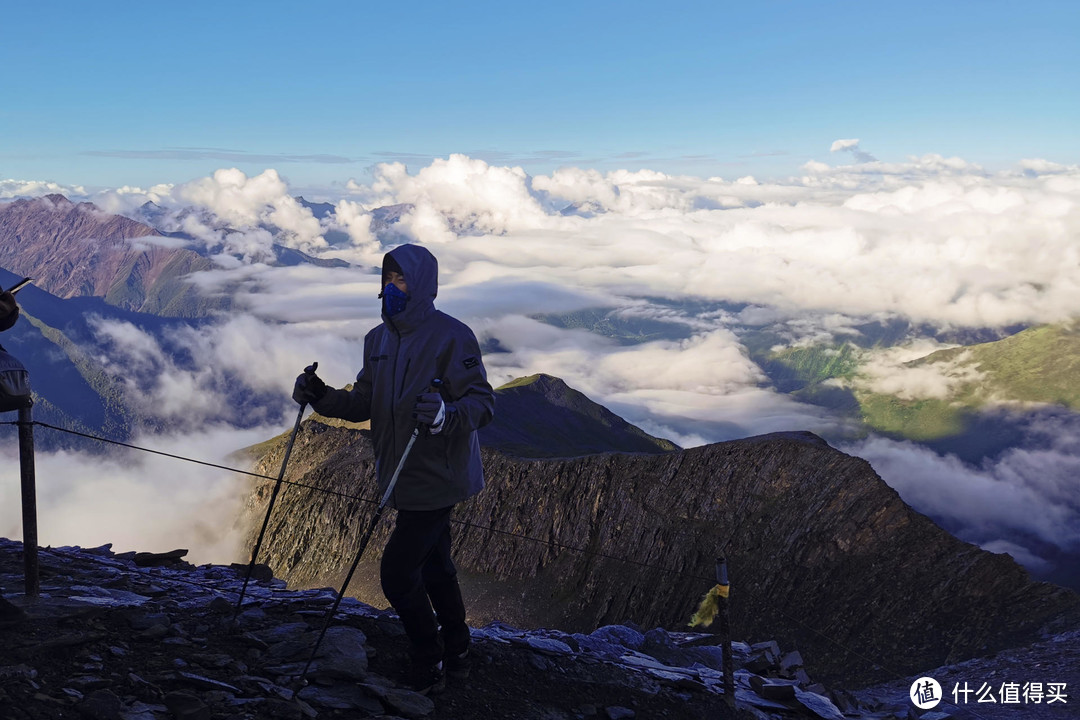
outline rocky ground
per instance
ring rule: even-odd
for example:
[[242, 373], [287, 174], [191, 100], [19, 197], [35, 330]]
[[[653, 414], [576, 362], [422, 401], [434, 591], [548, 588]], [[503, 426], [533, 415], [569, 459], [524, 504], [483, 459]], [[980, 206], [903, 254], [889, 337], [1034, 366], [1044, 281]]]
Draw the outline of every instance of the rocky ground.
[[[935, 679], [942, 688], [943, 702], [930, 712], [942, 713], [928, 720], [946, 716], [962, 720], [1063, 720], [1080, 717], [1080, 629], [1057, 634], [1030, 646], [1002, 651], [993, 655], [927, 671], [919, 675]], [[911, 685], [919, 677], [911, 677], [859, 690], [855, 694], [862, 707], [884, 710], [910, 705], [908, 697]]]
[[[588, 635], [520, 630], [496, 623], [474, 630], [474, 665], [469, 679], [450, 683], [446, 691], [431, 698], [408, 691], [399, 681], [407, 668], [406, 642], [397, 616], [346, 598], [301, 689], [296, 681], [334, 593], [328, 590], [290, 591], [282, 581], [267, 576], [249, 586], [243, 611], [234, 623], [233, 611], [243, 571], [229, 566], [190, 566], [180, 554], [113, 554], [109, 548], [43, 548], [40, 554], [41, 599], [31, 604], [21, 594], [21, 544], [0, 539], [0, 584], [11, 601], [0, 613], [0, 719], [90, 718], [108, 720], [403, 717], [468, 720], [486, 718], [714, 718], [725, 716], [719, 648], [714, 637], [610, 625]], [[809, 684], [797, 652], [783, 655], [773, 642], [756, 646], [734, 643], [739, 714], [756, 718], [843, 717], [825, 688]]]
[[[234, 621], [233, 609], [242, 581], [243, 567], [191, 566], [182, 560], [183, 552], [113, 554], [109, 548], [45, 548], [40, 552], [41, 599], [31, 604], [21, 595], [22, 545], [0, 538], [0, 586], [14, 604], [0, 603], [0, 720], [87, 718], [94, 720], [252, 720], [266, 718], [418, 718], [470, 720], [497, 718], [548, 720], [636, 718], [726, 718], [720, 652], [715, 636], [640, 629], [630, 625], [609, 625], [586, 635], [547, 630], [525, 631], [496, 622], [473, 630], [474, 665], [469, 679], [449, 683], [445, 692], [429, 698], [409, 691], [400, 681], [407, 668], [406, 640], [395, 614], [345, 599], [302, 686], [296, 682], [335, 593], [331, 590], [292, 591], [260, 565], [259, 580], [249, 585], [242, 614]], [[915, 720], [920, 717], [906, 697], [912, 678], [851, 693], [811, 683], [798, 652], [782, 653], [775, 643], [743, 644], [733, 643], [738, 717], [759, 720], [870, 718]], [[1080, 656], [1080, 631], [1049, 638], [1044, 644], [930, 672], [950, 694], [954, 681], [991, 682], [1042, 680], [1076, 687]], [[1049, 720], [1076, 716], [1074, 702], [984, 706], [972, 702], [965, 707], [944, 703], [921, 718], [1007, 718]]]

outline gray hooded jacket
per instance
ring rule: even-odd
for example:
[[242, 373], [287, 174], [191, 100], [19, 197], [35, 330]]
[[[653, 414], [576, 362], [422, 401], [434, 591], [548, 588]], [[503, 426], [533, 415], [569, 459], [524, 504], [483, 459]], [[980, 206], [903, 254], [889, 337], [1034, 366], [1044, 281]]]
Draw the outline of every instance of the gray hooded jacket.
[[446, 415], [440, 434], [422, 433], [415, 442], [389, 501], [394, 508], [406, 510], [431, 510], [451, 506], [481, 491], [484, 483], [476, 430], [492, 421], [495, 395], [487, 379], [477, 339], [466, 325], [433, 307], [438, 285], [438, 260], [423, 247], [405, 244], [388, 253], [400, 266], [408, 287], [409, 300], [405, 309], [391, 318], [383, 313], [383, 322], [365, 336], [363, 366], [351, 391], [331, 389], [312, 407], [320, 414], [357, 422], [371, 420], [380, 497], [384, 492], [417, 422], [412, 416], [416, 396], [427, 391], [433, 379], [441, 379]]

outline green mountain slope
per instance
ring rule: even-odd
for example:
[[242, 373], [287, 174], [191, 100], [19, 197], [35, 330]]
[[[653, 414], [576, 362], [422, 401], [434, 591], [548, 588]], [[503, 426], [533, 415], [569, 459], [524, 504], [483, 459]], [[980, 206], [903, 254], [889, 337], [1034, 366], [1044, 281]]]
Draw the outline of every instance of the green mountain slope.
[[879, 431], [921, 441], [934, 440], [963, 433], [970, 425], [973, 415], [984, 410], [1004, 406], [1020, 411], [1037, 404], [1060, 406], [1075, 411], [1080, 411], [1080, 323], [1073, 322], [1031, 328], [994, 342], [941, 350], [907, 364], [911, 369], [948, 370], [953, 376], [968, 371], [972, 379], [955, 380], [949, 396], [907, 399], [856, 387], [855, 392], [863, 420], [867, 426]]
[[853, 345], [845, 343], [840, 345], [830, 344], [789, 348], [769, 353], [765, 356], [756, 359], [780, 391], [796, 391], [826, 380], [836, 378], [851, 378], [857, 370], [861, 351]]
[[1028, 329], [998, 341], [960, 348], [939, 351], [916, 362], [920, 364], [957, 361], [962, 353], [970, 351], [971, 359], [961, 360], [960, 364], [974, 366], [988, 376], [989, 382], [984, 388], [967, 387], [967, 395], [972, 401], [1000, 399], [1056, 404], [1080, 411], [1080, 321], [1062, 324], [1040, 326]]

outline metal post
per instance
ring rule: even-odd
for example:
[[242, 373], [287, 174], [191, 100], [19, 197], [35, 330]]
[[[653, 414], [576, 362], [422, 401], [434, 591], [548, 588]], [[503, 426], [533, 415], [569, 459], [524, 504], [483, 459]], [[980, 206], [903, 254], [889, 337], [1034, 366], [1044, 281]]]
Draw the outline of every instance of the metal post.
[[[719, 601], [719, 616], [722, 645], [722, 654], [723, 678], [725, 703], [730, 711], [729, 717], [734, 718], [736, 713], [734, 671], [732, 655], [732, 645], [727, 592], [720, 594]], [[729, 583], [726, 558], [721, 557], [716, 560], [716, 577], [718, 585], [727, 588]]]
[[31, 405], [18, 409], [18, 426], [21, 478], [25, 597], [30, 598], [37, 598], [40, 593], [38, 565], [38, 533], [36, 503], [36, 483], [32, 411]]

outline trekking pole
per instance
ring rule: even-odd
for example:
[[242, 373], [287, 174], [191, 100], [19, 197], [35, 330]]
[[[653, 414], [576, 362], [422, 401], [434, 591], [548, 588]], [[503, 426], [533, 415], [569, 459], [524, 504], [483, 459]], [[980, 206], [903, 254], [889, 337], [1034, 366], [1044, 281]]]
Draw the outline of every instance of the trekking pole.
[[[372, 519], [360, 543], [352, 564], [332, 606], [327, 613], [319, 635], [308, 659], [299, 677], [297, 684], [297, 689], [303, 688], [306, 684], [306, 676], [328, 629], [356, 570], [364, 552], [382, 515], [384, 509], [395, 487], [396, 483], [414, 444], [424, 426], [423, 423], [417, 423], [412, 432], [400, 459], [387, 487], [383, 494]], [[438, 389], [441, 385], [441, 380], [435, 378], [432, 382], [432, 388]]]
[[[722, 637], [722, 666], [723, 674], [724, 700], [729, 712], [729, 717], [734, 718], [736, 714], [734, 675], [730, 620], [727, 593], [723, 593], [720, 598], [719, 612], [720, 630]], [[728, 572], [727, 561], [725, 557], [718, 557], [716, 561], [716, 577], [718, 586], [726, 588], [730, 586]]]
[[[282, 484], [286, 469], [301, 423], [305, 411], [308, 403], [301, 403], [294, 427], [286, 448], [281, 468], [271, 496], [261, 529], [251, 555], [250, 561], [234, 612], [234, 621], [239, 614], [246, 590], [256, 564], [259, 551], [265, 535], [274, 505]], [[305, 368], [304, 373], [313, 376], [319, 366], [317, 361]]]

